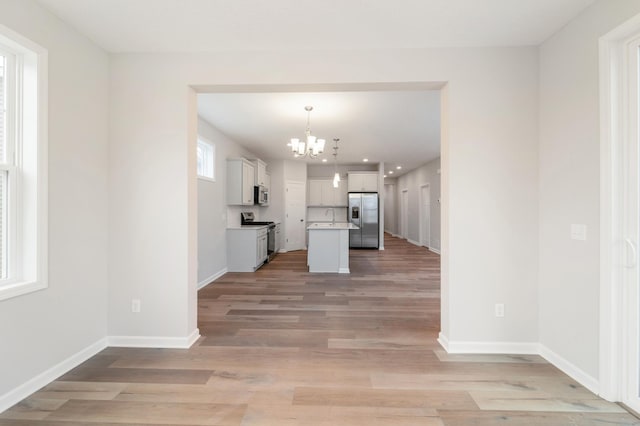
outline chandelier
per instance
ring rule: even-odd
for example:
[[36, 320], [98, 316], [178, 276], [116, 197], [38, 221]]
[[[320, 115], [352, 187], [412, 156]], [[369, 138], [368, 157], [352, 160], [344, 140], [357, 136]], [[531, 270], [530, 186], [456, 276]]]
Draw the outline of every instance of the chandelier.
[[308, 156], [310, 158], [315, 158], [324, 152], [325, 140], [316, 138], [316, 136], [311, 135], [310, 126], [310, 114], [313, 109], [313, 106], [305, 106], [305, 111], [307, 111], [307, 123], [304, 141], [297, 138], [292, 138], [288, 146], [290, 146], [295, 158]]

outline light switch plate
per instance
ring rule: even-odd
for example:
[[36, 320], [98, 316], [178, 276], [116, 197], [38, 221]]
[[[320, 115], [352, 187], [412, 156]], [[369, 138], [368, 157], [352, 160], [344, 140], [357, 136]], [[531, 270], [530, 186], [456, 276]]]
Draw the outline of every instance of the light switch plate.
[[585, 241], [587, 238], [587, 226], [584, 224], [572, 224], [571, 227], [571, 239], [576, 240]]

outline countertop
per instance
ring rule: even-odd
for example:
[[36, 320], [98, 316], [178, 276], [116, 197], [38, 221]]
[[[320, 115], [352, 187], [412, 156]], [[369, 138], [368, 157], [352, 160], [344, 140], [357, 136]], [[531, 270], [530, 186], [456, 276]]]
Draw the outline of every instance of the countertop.
[[225, 229], [232, 230], [252, 229], [254, 230], [264, 228], [268, 228], [269, 225], [242, 225], [238, 226], [234, 226], [228, 227]]
[[359, 227], [349, 222], [336, 222], [334, 223], [322, 222], [311, 223], [307, 228], [307, 230], [340, 230], [359, 229]]

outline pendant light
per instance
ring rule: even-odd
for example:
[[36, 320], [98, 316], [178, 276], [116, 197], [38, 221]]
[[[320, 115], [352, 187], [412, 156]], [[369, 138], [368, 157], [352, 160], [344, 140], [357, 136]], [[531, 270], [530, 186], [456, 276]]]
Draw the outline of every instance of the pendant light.
[[311, 134], [310, 127], [310, 114], [313, 109], [313, 106], [305, 106], [305, 111], [307, 111], [307, 124], [305, 132], [305, 137], [302, 141], [298, 138], [291, 138], [289, 145], [295, 158], [304, 157], [315, 158], [324, 152], [325, 140], [317, 138]]
[[334, 160], [334, 172], [335, 170], [333, 181], [333, 187], [338, 189], [340, 180], [340, 175], [338, 171], [337, 161], [338, 149], [338, 144], [339, 138], [335, 138], [333, 139], [334, 143], [334, 148], [333, 146], [334, 154], [333, 152]]

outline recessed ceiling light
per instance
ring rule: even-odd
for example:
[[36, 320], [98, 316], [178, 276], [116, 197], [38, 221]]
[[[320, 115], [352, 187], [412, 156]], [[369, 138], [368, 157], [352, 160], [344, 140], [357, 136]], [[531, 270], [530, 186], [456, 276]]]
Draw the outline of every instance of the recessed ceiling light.
[[401, 166], [397, 166], [396, 169], [399, 170], [403, 168]]
[[387, 172], [390, 174], [391, 174], [395, 173], [392, 171]]
[[325, 158], [321, 160], [323, 161], [321, 162], [327, 162], [327, 159]]
[[385, 173], [384, 178], [387, 178], [387, 175]]
[[361, 161], [366, 162], [370, 161], [367, 159], [369, 158], [365, 158]]

